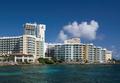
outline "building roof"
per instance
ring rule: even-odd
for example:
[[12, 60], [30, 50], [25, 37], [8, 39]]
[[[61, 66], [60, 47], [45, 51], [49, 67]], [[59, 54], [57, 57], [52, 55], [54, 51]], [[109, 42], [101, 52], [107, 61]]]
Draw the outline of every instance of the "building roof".
[[8, 39], [19, 38], [23, 36], [10, 36], [8, 37], [0, 37], [0, 39]]

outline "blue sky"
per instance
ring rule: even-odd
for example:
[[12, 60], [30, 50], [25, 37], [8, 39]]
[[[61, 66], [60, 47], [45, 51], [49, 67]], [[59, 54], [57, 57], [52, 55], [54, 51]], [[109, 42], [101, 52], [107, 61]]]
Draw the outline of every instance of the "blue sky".
[[84, 43], [93, 42], [95, 45], [105, 47], [109, 49], [114, 51], [114, 56], [117, 58], [119, 58], [120, 42], [120, 37], [119, 39], [120, 33], [120, 1], [118, 0], [0, 0], [0, 36], [8, 36], [19, 35], [23, 34], [23, 24], [27, 22], [33, 22], [42, 23], [46, 24], [46, 41], [49, 42], [56, 42], [56, 40], [58, 37], [60, 30], [62, 30], [63, 26], [68, 25], [68, 24], [73, 22], [76, 21], [79, 23], [86, 21], [89, 22], [92, 20], [98, 21], [99, 27], [97, 31], [96, 39], [91, 41], [83, 38], [81, 38], [81, 41]]

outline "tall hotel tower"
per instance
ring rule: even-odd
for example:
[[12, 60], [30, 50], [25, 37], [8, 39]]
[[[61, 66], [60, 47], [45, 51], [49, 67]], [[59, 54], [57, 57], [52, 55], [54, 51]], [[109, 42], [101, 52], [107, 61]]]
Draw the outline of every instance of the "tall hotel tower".
[[[23, 36], [24, 41], [25, 41], [23, 46], [24, 46], [25, 51], [24, 52], [24, 53], [28, 53], [28, 54], [32, 52], [34, 54], [32, 55], [35, 55], [35, 58], [38, 57], [36, 58], [40, 57], [44, 58], [45, 56], [44, 48], [45, 40], [45, 32], [46, 26], [43, 24], [39, 24], [37, 25], [36, 23], [32, 24], [30, 23], [26, 23], [24, 26], [24, 31], [25, 29], [24, 33], [25, 32]], [[31, 51], [35, 51], [33, 52]]]
[[0, 60], [2, 60], [4, 56], [13, 56], [14, 58], [14, 62], [37, 62], [37, 59], [41, 57], [44, 58], [45, 56], [44, 48], [45, 40], [45, 35], [46, 25], [42, 24], [31, 23], [27, 23], [23, 25], [24, 29], [24, 34], [22, 36], [8, 37], [0, 37], [0, 56], [1, 56]]

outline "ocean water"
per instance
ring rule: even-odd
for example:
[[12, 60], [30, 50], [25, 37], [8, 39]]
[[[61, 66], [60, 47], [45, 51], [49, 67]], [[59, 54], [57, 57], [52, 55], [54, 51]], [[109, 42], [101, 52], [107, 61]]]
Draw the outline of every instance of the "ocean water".
[[76, 64], [78, 65], [41, 65], [33, 66], [35, 65], [27, 66], [1, 66], [0, 69], [0, 83], [120, 83], [120, 65], [82, 65]]

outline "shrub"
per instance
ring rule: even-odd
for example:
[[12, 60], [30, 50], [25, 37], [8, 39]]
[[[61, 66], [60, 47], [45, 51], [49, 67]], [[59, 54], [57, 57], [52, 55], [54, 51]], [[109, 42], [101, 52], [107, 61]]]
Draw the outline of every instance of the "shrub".
[[54, 61], [52, 60], [41, 58], [38, 59], [39, 63], [46, 64], [54, 64]]

